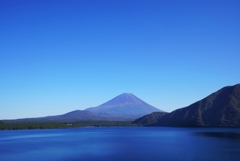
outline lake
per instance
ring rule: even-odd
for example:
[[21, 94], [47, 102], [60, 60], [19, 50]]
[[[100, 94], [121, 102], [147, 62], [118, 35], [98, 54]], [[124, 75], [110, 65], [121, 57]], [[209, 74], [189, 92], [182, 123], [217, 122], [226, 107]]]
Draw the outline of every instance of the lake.
[[26, 130], [12, 130], [0, 131], [0, 160], [3, 161], [161, 161], [218, 161], [234, 161], [240, 160], [240, 129], [216, 128], [177, 128], [155, 127], [85, 127], [87, 128], [65, 129]]

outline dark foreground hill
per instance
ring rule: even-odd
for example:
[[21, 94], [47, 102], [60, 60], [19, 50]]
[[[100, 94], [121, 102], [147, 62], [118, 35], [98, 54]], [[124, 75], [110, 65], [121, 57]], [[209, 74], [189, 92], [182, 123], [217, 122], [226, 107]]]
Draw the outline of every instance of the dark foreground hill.
[[154, 125], [163, 126], [173, 126], [196, 127], [240, 127], [240, 84], [225, 87], [210, 95], [203, 99], [184, 108], [178, 109], [157, 119], [159, 120], [154, 123]]
[[139, 118], [134, 121], [133, 120], [133, 124], [149, 125], [156, 123], [159, 119], [161, 117], [167, 114], [166, 112], [154, 112], [152, 113]]

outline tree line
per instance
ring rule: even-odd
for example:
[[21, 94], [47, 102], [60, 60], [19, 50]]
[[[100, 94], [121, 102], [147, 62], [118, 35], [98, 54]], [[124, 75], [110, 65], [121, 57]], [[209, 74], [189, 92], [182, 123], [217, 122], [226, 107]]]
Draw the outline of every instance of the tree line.
[[28, 129], [48, 129], [67, 128], [77, 128], [90, 126], [97, 127], [106, 126], [104, 127], [117, 126], [136, 126], [130, 121], [85, 121], [67, 122], [8, 122], [0, 121], [0, 130], [9, 130]]

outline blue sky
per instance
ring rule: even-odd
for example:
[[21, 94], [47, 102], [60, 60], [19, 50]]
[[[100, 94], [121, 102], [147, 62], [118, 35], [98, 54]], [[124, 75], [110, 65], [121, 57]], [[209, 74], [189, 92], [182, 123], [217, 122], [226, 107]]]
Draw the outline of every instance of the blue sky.
[[240, 77], [240, 1], [236, 0], [160, 0], [71, 0], [0, 0], [0, 119], [9, 119], [44, 116], [60, 114], [74, 110], [97, 106], [122, 93], [132, 93], [155, 107], [169, 112], [178, 108], [186, 106], [203, 98], [222, 87], [239, 83]]

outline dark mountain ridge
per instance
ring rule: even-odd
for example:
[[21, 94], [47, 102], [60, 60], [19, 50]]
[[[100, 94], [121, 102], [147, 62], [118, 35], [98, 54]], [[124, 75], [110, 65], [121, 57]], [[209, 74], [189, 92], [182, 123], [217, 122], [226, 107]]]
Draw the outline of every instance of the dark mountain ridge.
[[169, 113], [165, 112], [154, 112], [152, 113], [139, 118], [132, 122], [134, 124], [149, 125], [151, 125], [155, 123], [159, 120], [159, 118]]
[[240, 127], [240, 84], [225, 87], [211, 94], [205, 98], [190, 105], [184, 108], [178, 109], [170, 113], [159, 118], [155, 125], [162, 126], [176, 126], [199, 127]]

